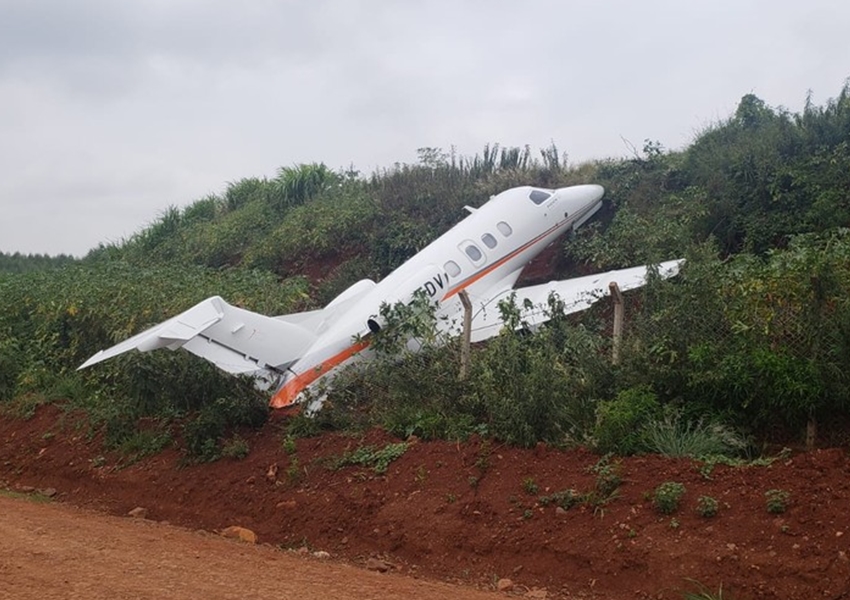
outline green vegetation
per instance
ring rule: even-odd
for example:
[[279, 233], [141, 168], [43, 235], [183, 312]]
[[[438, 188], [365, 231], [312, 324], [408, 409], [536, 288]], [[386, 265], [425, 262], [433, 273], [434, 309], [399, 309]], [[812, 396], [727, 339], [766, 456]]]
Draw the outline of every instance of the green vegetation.
[[678, 482], [669, 481], [661, 484], [655, 488], [653, 496], [653, 505], [657, 511], [662, 514], [669, 515], [674, 513], [678, 510], [681, 499], [685, 492], [685, 486]]
[[718, 588], [716, 593], [698, 581], [693, 581], [691, 582], [696, 589], [692, 591], [683, 592], [683, 600], [730, 600], [729, 595], [724, 595], [722, 583]]
[[[510, 327], [491, 342], [474, 348], [469, 374], [460, 380], [458, 341], [441, 339], [424, 307], [387, 307], [390, 323], [373, 342], [379, 358], [367, 371], [342, 373], [319, 418], [294, 420], [287, 433], [298, 436], [331, 429], [359, 429], [379, 425], [401, 437], [462, 439], [473, 435], [530, 448], [541, 441], [559, 447], [579, 444], [618, 454], [649, 452], [710, 458], [743, 456], [765, 442], [797, 436], [815, 422], [822, 437], [841, 425], [828, 417], [850, 408], [850, 84], [821, 107], [808, 102], [799, 114], [773, 108], [751, 94], [742, 98], [735, 114], [700, 131], [690, 146], [672, 153], [649, 139], [632, 158], [572, 165], [555, 146], [540, 151], [487, 145], [476, 157], [462, 157], [434, 148], [420, 148], [419, 161], [363, 176], [353, 171], [335, 172], [320, 164], [284, 166], [274, 178], [245, 178], [182, 208], [172, 207], [127, 241], [98, 247], [81, 260], [0, 255], [0, 410], [25, 415], [49, 401], [85, 411], [111, 447], [125, 447], [132, 454], [159, 444], [134, 437], [154, 420], [172, 432], [193, 461], [218, 458], [237, 429], [256, 427], [266, 421], [265, 399], [248, 381], [230, 377], [184, 352], [130, 353], [78, 373], [75, 368], [93, 354], [212, 295], [267, 315], [320, 307], [360, 277], [382, 277], [461, 218], [463, 205], [480, 206], [494, 193], [521, 184], [555, 187], [594, 181], [606, 186], [606, 203], [595, 220], [562, 242], [555, 276], [685, 257], [687, 262], [675, 280], [654, 279], [630, 301], [619, 366], [610, 364], [609, 316], [603, 303], [578, 316], [565, 316], [559, 298], [550, 300], [551, 321], [535, 335], [524, 335], [516, 306], [509, 302], [500, 307]], [[400, 342], [411, 335], [421, 341], [422, 352], [408, 353]]]
[[697, 503], [697, 511], [700, 516], [707, 518], [715, 516], [719, 509], [719, 504], [715, 498], [708, 496], [700, 496]]
[[766, 504], [767, 511], [772, 514], [780, 514], [786, 512], [790, 499], [790, 492], [780, 489], [772, 489], [765, 492]]
[[61, 254], [53, 257], [42, 254], [30, 254], [24, 255], [19, 252], [11, 253], [0, 252], [0, 273], [23, 273], [56, 269], [73, 264], [79, 260], [72, 256]]
[[376, 448], [372, 446], [362, 446], [330, 462], [331, 469], [338, 469], [351, 465], [362, 466], [372, 468], [375, 473], [379, 474], [383, 474], [387, 471], [389, 464], [403, 455], [409, 446], [406, 442], [388, 444], [381, 448]]
[[542, 506], [553, 504], [565, 510], [568, 510], [578, 504], [586, 501], [586, 494], [582, 494], [573, 489], [566, 489], [549, 495], [538, 497], [538, 503]]

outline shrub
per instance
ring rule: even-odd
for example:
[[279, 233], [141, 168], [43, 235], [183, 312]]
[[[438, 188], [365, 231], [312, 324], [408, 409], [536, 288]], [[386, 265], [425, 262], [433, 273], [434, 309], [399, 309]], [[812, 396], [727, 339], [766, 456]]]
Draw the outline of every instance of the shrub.
[[667, 515], [672, 514], [678, 510], [680, 501], [685, 492], [685, 486], [678, 482], [667, 481], [661, 484], [654, 490], [653, 505], [660, 513]]
[[786, 512], [790, 497], [790, 492], [780, 489], [772, 489], [765, 492], [766, 502], [766, 508], [769, 513], [774, 514], [780, 514]]
[[714, 516], [717, 514], [719, 506], [717, 500], [709, 496], [700, 496], [697, 503], [697, 511], [702, 517], [709, 518]]
[[619, 454], [632, 454], [642, 449], [641, 428], [661, 414], [661, 407], [655, 394], [648, 386], [639, 386], [619, 392], [613, 400], [600, 402], [597, 411], [597, 423], [595, 429], [596, 448], [603, 452], [615, 452]]

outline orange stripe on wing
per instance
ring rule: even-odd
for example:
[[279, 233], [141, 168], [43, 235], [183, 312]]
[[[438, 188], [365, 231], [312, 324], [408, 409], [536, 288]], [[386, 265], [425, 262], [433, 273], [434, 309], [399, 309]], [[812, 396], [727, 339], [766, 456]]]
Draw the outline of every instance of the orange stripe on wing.
[[273, 408], [284, 408], [292, 405], [300, 393], [320, 377], [356, 354], [369, 346], [371, 340], [365, 339], [361, 340], [312, 368], [297, 375], [278, 390], [272, 398], [269, 405]]

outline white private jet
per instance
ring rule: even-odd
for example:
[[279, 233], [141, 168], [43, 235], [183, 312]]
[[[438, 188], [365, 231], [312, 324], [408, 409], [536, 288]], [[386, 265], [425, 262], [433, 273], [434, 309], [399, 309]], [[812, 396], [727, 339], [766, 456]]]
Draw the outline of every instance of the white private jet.
[[[458, 292], [465, 290], [473, 306], [471, 341], [482, 341], [498, 334], [503, 326], [498, 303], [514, 294], [524, 322], [533, 327], [549, 319], [546, 309], [549, 296], [556, 293], [564, 303], [566, 312], [582, 311], [609, 292], [609, 284], [615, 281], [623, 292], [644, 285], [648, 267], [642, 266], [515, 289], [514, 285], [526, 265], [561, 234], [578, 228], [601, 207], [604, 190], [600, 185], [580, 185], [552, 190], [526, 186], [509, 189], [495, 196], [478, 209], [465, 207], [471, 214], [378, 283], [367, 279], [355, 283], [322, 309], [269, 318], [228, 304], [220, 296], [211, 297], [180, 314], [86, 360], [81, 369], [133, 349], [144, 352], [159, 348], [182, 348], [209, 361], [228, 373], [250, 375], [277, 386], [269, 404], [278, 409], [303, 401], [305, 392], [340, 366], [369, 354], [370, 335], [381, 328], [380, 306], [411, 301], [417, 293], [423, 294], [434, 304], [439, 326], [449, 333], [459, 333], [463, 306]], [[682, 261], [669, 261], [658, 266], [661, 277], [675, 275]]]

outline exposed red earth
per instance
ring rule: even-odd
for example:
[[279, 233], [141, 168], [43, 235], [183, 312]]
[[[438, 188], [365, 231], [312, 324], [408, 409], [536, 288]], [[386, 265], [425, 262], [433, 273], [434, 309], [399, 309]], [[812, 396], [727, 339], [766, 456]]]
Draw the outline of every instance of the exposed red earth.
[[[329, 468], [334, 460], [365, 444], [377, 447], [400, 441], [376, 430], [362, 438], [336, 434], [297, 440], [295, 453], [285, 451], [281, 427], [284, 417], [276, 416], [258, 432], [243, 434], [251, 449], [244, 460], [224, 459], [210, 464], [187, 464], [182, 454], [173, 449], [122, 468], [120, 456], [103, 452], [100, 442], [58, 407], [44, 405], [29, 421], [0, 417], [0, 479], [6, 489], [26, 493], [53, 488], [57, 502], [122, 517], [136, 507], [146, 508], [146, 519], [213, 533], [234, 525], [252, 529], [265, 549], [257, 549], [257, 564], [268, 571], [277, 554], [291, 558], [284, 548], [328, 552], [329, 560], [301, 559], [308, 569], [328, 569], [327, 578], [377, 575], [361, 570], [336, 574], [342, 563], [385, 569], [407, 576], [463, 584], [465, 591], [496, 590], [499, 580], [510, 579], [514, 586], [501, 594], [553, 598], [682, 598], [683, 591], [697, 589], [699, 583], [716, 594], [722, 585], [723, 599], [850, 599], [850, 460], [846, 447], [794, 453], [762, 466], [705, 468], [699, 463], [653, 456], [632, 457], [613, 462], [622, 482], [607, 502], [581, 502], [566, 511], [539, 499], [571, 488], [582, 494], [596, 489], [599, 456], [585, 450], [517, 449], [474, 438], [466, 443], [412, 441], [406, 451], [382, 475], [367, 467]], [[28, 584], [14, 567], [27, 550], [16, 508], [28, 503], [1, 501], [0, 597], [16, 584]], [[200, 548], [219, 539], [152, 524], [138, 534], [123, 528], [124, 520], [113, 519], [113, 536], [124, 537], [143, 555], [154, 545], [134, 542], [132, 536], [188, 536], [182, 543]], [[662, 516], [652, 504], [653, 490], [666, 480], [681, 483], [686, 489], [678, 512]], [[92, 515], [66, 507], [49, 506], [47, 529], [74, 530], [65, 521]], [[790, 494], [785, 513], [768, 513], [765, 492], [779, 489]], [[700, 496], [714, 497], [720, 507], [715, 517], [705, 518], [696, 511]], [[267, 573], [274, 580], [287, 579], [287, 569], [302, 569], [298, 565]], [[234, 578], [248, 568], [242, 559], [234, 558]], [[391, 594], [427, 598], [425, 590]], [[22, 554], [9, 554], [9, 541], [21, 547]], [[201, 572], [186, 571], [186, 578], [205, 577]], [[227, 541], [244, 556], [244, 546]], [[230, 570], [226, 557], [218, 563]]]

